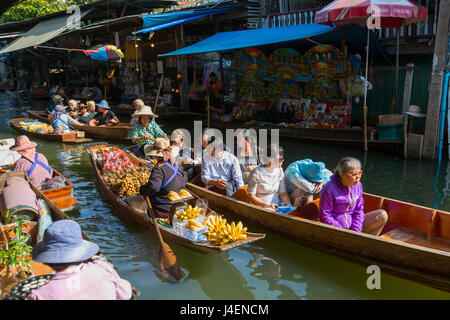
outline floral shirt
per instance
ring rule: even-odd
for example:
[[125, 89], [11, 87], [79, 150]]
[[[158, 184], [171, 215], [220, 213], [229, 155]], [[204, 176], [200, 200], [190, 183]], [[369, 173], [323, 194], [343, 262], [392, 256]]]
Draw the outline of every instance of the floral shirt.
[[141, 140], [137, 142], [134, 140], [136, 139], [143, 136], [147, 134], [151, 137], [155, 138], [159, 138], [164, 136], [166, 135], [155, 121], [151, 121], [147, 127], [147, 128], [143, 127], [140, 123], [136, 123], [133, 127], [132, 132], [132, 141], [140, 146], [144, 144], [153, 144], [154, 142], [153, 140], [145, 139]]

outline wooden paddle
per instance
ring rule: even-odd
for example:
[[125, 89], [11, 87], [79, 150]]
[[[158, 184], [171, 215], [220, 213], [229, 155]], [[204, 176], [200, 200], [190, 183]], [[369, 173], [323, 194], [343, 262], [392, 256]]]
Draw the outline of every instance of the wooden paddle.
[[153, 209], [148, 196], [147, 195], [146, 199], [148, 207], [148, 211], [151, 217], [154, 226], [156, 231], [157, 237], [160, 243], [159, 260], [162, 273], [165, 279], [170, 282], [175, 283], [179, 281], [182, 277], [180, 268], [177, 262], [177, 259], [173, 251], [164, 241], [158, 226], [157, 220], [154, 214]]

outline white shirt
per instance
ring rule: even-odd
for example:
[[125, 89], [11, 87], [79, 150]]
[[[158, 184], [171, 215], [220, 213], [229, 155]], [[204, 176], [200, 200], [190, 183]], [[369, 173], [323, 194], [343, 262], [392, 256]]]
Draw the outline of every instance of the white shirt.
[[282, 168], [276, 168], [271, 172], [262, 166], [254, 169], [250, 174], [248, 180], [248, 193], [255, 195], [262, 200], [265, 204], [273, 204], [271, 203], [279, 204], [280, 200], [277, 192], [286, 192], [286, 186], [284, 180], [284, 174]]

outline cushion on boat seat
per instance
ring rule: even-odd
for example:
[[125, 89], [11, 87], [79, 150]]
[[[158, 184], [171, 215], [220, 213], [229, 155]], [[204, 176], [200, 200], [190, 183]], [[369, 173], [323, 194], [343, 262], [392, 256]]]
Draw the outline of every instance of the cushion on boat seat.
[[251, 202], [250, 197], [247, 191], [248, 185], [245, 185], [235, 192], [232, 196], [232, 198], [248, 203], [250, 203]]

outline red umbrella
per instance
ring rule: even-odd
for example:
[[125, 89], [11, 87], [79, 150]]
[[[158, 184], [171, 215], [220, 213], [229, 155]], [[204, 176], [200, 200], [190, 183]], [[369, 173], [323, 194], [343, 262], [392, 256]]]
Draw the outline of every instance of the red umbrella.
[[[389, 28], [399, 28], [405, 24], [415, 23], [421, 21], [426, 20], [428, 11], [427, 9], [409, 0], [336, 0], [331, 3], [318, 12], [315, 16], [314, 22], [320, 24], [336, 25], [357, 24], [368, 27], [367, 39], [365, 80], [364, 109], [364, 129], [365, 151], [367, 151], [367, 81], [368, 67], [369, 45], [369, 37], [370, 29]], [[399, 33], [397, 31], [397, 55], [396, 82], [398, 82], [398, 37]]]

